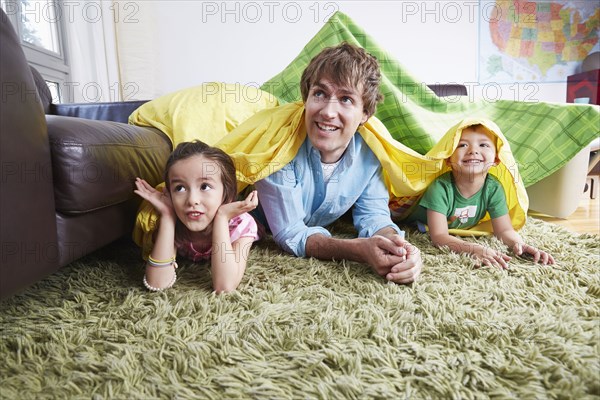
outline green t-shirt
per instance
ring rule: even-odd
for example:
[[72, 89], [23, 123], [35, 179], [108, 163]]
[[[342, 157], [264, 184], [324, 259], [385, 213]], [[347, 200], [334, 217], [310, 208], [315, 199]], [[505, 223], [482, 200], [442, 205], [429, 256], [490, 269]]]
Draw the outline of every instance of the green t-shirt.
[[482, 189], [468, 199], [463, 197], [455, 186], [452, 172], [450, 171], [439, 177], [429, 186], [421, 199], [417, 208], [409, 220], [427, 223], [427, 208], [448, 216], [448, 229], [467, 229], [477, 224], [488, 212], [492, 219], [508, 214], [505, 194], [501, 184], [496, 178], [488, 173]]

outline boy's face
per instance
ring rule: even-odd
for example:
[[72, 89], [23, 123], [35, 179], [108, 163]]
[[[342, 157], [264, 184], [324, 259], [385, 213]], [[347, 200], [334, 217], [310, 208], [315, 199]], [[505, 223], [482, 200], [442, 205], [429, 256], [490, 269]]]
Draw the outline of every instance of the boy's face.
[[457, 147], [452, 155], [449, 159], [452, 169], [457, 172], [464, 172], [469, 174], [465, 176], [473, 176], [479, 174], [487, 174], [489, 168], [499, 163], [496, 156], [496, 141], [494, 137], [483, 129], [468, 127], [462, 131], [461, 138]]
[[362, 90], [337, 86], [329, 80], [322, 78], [310, 88], [305, 105], [305, 123], [308, 137], [312, 145], [320, 152], [322, 162], [331, 163], [338, 161], [342, 156], [359, 125], [367, 120], [362, 99]]

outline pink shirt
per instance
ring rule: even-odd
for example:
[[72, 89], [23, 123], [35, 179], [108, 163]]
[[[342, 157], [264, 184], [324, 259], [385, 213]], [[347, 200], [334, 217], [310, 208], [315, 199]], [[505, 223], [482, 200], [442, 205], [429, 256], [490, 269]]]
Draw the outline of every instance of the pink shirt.
[[[259, 239], [256, 221], [247, 213], [245, 213], [235, 217], [229, 221], [229, 228], [231, 243], [233, 243], [243, 237], [250, 237], [255, 241]], [[175, 245], [177, 249], [177, 253], [182, 256], [195, 262], [210, 258], [212, 250], [212, 247], [206, 251], [202, 252], [197, 251], [191, 242], [187, 241], [182, 241], [176, 240]]]

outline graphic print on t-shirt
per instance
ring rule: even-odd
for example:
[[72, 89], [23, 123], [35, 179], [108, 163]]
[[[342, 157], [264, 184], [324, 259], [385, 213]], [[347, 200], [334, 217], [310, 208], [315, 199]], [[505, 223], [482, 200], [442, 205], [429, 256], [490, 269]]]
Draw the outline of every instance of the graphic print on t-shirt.
[[475, 205], [471, 205], [473, 206], [469, 206], [455, 209], [454, 214], [449, 220], [449, 224], [453, 222], [458, 218], [461, 224], [463, 224], [467, 222], [469, 218], [471, 218], [475, 217], [477, 210], [477, 206]]

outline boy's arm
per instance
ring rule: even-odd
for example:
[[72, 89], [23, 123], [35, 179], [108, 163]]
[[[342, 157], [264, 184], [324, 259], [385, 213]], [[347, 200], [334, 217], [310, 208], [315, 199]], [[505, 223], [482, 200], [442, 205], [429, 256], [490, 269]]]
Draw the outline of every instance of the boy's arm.
[[512, 249], [515, 254], [520, 255], [524, 253], [533, 255], [534, 263], [541, 261], [542, 264], [554, 264], [554, 260], [551, 255], [530, 245], [526, 244], [519, 234], [513, 228], [509, 215], [505, 214], [503, 216], [491, 219], [492, 223], [494, 235], [509, 247]]
[[447, 219], [445, 215], [431, 209], [427, 209], [427, 222], [431, 239], [433, 243], [436, 247], [446, 246], [456, 253], [464, 253], [473, 255], [478, 260], [489, 266], [496, 266], [504, 269], [508, 268], [508, 261], [512, 258], [502, 253], [475, 243], [469, 243], [449, 234], [448, 231]]
[[505, 215], [495, 218], [491, 220], [493, 228], [494, 235], [509, 247], [512, 248], [517, 244], [524, 244], [524, 242], [518, 233], [514, 229], [511, 222], [509, 215], [505, 213]]

